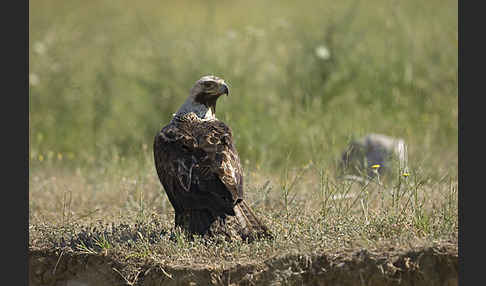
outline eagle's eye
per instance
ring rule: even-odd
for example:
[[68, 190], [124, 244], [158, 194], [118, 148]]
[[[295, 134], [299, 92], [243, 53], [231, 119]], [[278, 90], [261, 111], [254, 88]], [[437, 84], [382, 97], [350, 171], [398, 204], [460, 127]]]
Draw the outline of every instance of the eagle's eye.
[[203, 86], [208, 89], [211, 88], [213, 88], [215, 86], [215, 82], [211, 81], [205, 81], [204, 83], [203, 81]]

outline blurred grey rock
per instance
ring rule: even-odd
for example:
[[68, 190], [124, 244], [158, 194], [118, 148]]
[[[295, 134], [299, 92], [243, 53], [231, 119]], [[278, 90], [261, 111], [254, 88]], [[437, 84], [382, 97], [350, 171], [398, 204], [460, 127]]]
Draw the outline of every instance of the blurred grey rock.
[[403, 139], [395, 138], [380, 134], [369, 134], [361, 138], [352, 141], [342, 155], [340, 165], [342, 171], [346, 174], [368, 175], [368, 177], [372, 177], [376, 176], [376, 170], [380, 175], [393, 171], [408, 172], [408, 159], [407, 146]]

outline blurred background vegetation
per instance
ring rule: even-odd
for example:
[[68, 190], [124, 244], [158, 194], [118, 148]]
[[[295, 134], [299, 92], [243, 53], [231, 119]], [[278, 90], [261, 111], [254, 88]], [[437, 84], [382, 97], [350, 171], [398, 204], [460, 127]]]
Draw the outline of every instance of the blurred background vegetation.
[[31, 172], [49, 166], [68, 168], [83, 166], [153, 166], [152, 145], [154, 136], [168, 121], [185, 99], [193, 83], [203, 75], [213, 74], [224, 78], [230, 85], [231, 95], [220, 100], [216, 116], [232, 127], [241, 160], [247, 168], [261, 168], [270, 173], [279, 171], [289, 165], [300, 166], [312, 161], [331, 167], [352, 138], [374, 132], [402, 138], [409, 144], [410, 165], [423, 166], [434, 172], [457, 172], [458, 110], [458, 1], [407, 1], [381, 0], [359, 1], [163, 1], [53, 0], [29, 2], [29, 119]]

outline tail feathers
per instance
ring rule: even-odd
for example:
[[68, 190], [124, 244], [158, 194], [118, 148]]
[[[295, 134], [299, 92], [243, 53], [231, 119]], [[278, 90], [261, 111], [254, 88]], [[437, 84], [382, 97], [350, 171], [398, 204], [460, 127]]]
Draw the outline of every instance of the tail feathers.
[[238, 231], [243, 240], [247, 239], [250, 241], [255, 239], [264, 237], [271, 238], [272, 236], [270, 232], [266, 226], [258, 219], [251, 209], [243, 199], [234, 207], [235, 215], [237, 221], [239, 225]]

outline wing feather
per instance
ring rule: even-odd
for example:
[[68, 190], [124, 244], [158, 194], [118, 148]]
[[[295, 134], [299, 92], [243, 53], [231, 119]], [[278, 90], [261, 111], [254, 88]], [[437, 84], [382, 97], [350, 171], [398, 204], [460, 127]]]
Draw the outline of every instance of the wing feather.
[[234, 215], [233, 206], [243, 198], [243, 183], [242, 172], [238, 155], [232, 141], [231, 129], [220, 121], [204, 121], [187, 120], [183, 121], [173, 121], [162, 129], [156, 136], [154, 142], [154, 157], [157, 173], [171, 203], [177, 212], [186, 209], [209, 209], [214, 212]]

